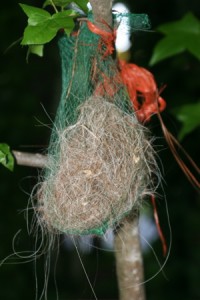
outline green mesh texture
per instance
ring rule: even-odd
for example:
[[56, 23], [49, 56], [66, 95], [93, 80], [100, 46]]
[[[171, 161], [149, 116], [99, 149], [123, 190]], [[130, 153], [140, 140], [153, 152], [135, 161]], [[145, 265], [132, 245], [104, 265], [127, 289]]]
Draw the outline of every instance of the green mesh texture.
[[92, 88], [90, 84], [91, 70], [91, 62], [97, 50], [98, 36], [93, 34], [89, 34], [87, 27], [84, 25], [78, 38], [69, 38], [65, 36], [61, 37], [59, 41], [59, 46], [61, 59], [62, 73], [62, 90], [61, 101], [57, 113], [55, 124], [59, 127], [67, 126], [75, 122], [77, 118], [77, 114], [76, 109], [92, 92]]
[[[75, 122], [77, 118], [77, 113], [76, 108], [92, 94], [94, 87], [94, 83], [91, 82], [91, 72], [93, 67], [92, 64], [93, 58], [96, 57], [98, 66], [104, 74], [109, 77], [113, 77], [116, 70], [114, 66], [112, 56], [102, 60], [102, 56], [97, 54], [99, 53], [98, 45], [100, 37], [89, 30], [86, 24], [83, 24], [78, 39], [72, 37], [68, 37], [64, 35], [59, 39], [59, 46], [61, 59], [62, 77], [62, 92], [60, 104], [58, 108], [55, 123], [57, 129], [64, 126], [67, 126]], [[145, 14], [118, 13], [113, 15], [113, 20], [118, 19], [120, 22], [127, 23], [132, 31], [139, 29], [150, 29], [150, 22], [148, 16]], [[120, 99], [119, 105], [126, 110], [130, 111], [128, 95], [126, 100], [126, 97], [123, 104]], [[119, 96], [124, 94], [125, 92], [122, 85], [122, 91], [117, 92]], [[88, 15], [88, 19], [92, 19], [92, 15]], [[52, 133], [52, 140], [54, 140], [54, 133]], [[103, 79], [99, 76], [99, 82]], [[116, 101], [119, 100], [116, 96]]]
[[[104, 81], [105, 77], [113, 79], [113, 86], [117, 86], [115, 95], [111, 97], [108, 92], [108, 101], [112, 102], [123, 111], [128, 114], [132, 112], [132, 107], [126, 90], [121, 82], [115, 82], [115, 79], [118, 72], [115, 61], [112, 56], [103, 57], [101, 50], [106, 47], [100, 44], [100, 37], [89, 30], [86, 23], [83, 23], [79, 31], [77, 36], [68, 37], [64, 35], [59, 39], [59, 45], [61, 61], [62, 75], [62, 91], [61, 98], [52, 130], [48, 152], [49, 157], [54, 161], [54, 167], [46, 168], [44, 171], [44, 180], [48, 180], [55, 175], [60, 163], [60, 152], [59, 132], [63, 130], [63, 129], [76, 123], [79, 116], [79, 110], [76, 109], [89, 98], [94, 92], [98, 84]], [[111, 224], [109, 220], [106, 219], [102, 220], [102, 224], [96, 228], [96, 227], [78, 231], [76, 229], [64, 230], [54, 221], [54, 226], [56, 230], [70, 234], [93, 234], [100, 235], [104, 234], [107, 229], [116, 222], [122, 219], [131, 209], [126, 210], [120, 215], [113, 213], [115, 216]], [[149, 22], [146, 15], [132, 15], [129, 19], [127, 14], [120, 14], [118, 17], [127, 19], [131, 27], [137, 29], [141, 29], [148, 28]], [[95, 81], [93, 77], [95, 66], [98, 66], [98, 71], [95, 75]], [[48, 202], [48, 195], [45, 195], [46, 198]], [[123, 203], [123, 198], [121, 200]]]
[[[113, 58], [109, 57], [102, 60], [102, 57], [97, 53], [99, 52], [98, 45], [100, 37], [97, 35], [89, 31], [86, 24], [83, 24], [78, 40], [77, 42], [74, 37], [68, 38], [64, 35], [59, 41], [59, 46], [61, 59], [62, 75], [62, 89], [61, 102], [57, 112], [56, 126], [60, 127], [58, 120], [62, 120], [61, 122], [63, 127], [63, 120], [66, 122], [65, 125], [69, 125], [75, 121], [77, 117], [76, 112], [77, 107], [92, 94], [94, 85], [91, 81], [91, 71], [92, 67], [91, 63], [96, 56], [97, 60], [98, 67], [100, 67], [102, 72], [108, 76], [113, 77], [115, 70], [113, 63]], [[131, 31], [150, 29], [150, 22], [148, 16], [145, 14], [118, 13], [113, 15], [113, 21], [117, 20], [121, 23], [129, 25]], [[127, 103], [120, 103], [120, 107], [124, 106], [125, 111], [130, 109], [126, 106], [129, 101], [127, 98]], [[87, 18], [92, 19], [92, 14]], [[98, 81], [102, 80], [101, 75]], [[122, 93], [124, 97], [124, 89], [123, 89]], [[70, 93], [67, 92], [70, 87]]]
[[113, 15], [114, 22], [115, 21], [116, 21], [123, 26], [124, 24], [124, 28], [127, 27], [128, 27], [130, 32], [133, 32], [139, 30], [147, 30], [151, 28], [151, 24], [148, 15], [144, 14], [140, 14], [122, 13], [117, 13]]
[[[92, 94], [96, 85], [91, 79], [92, 75], [92, 63], [95, 57], [97, 60], [97, 65], [104, 74], [109, 77], [113, 77], [117, 71], [112, 57], [107, 57], [106, 59], [102, 59], [102, 57], [99, 53], [99, 43], [100, 37], [89, 30], [86, 24], [83, 24], [78, 38], [72, 37], [68, 37], [64, 35], [60, 38], [58, 43], [60, 51], [62, 75], [62, 91], [60, 103], [56, 113], [56, 117], [52, 131], [48, 153], [55, 158], [55, 172], [56, 170], [56, 164], [59, 163], [60, 144], [58, 143], [59, 137], [58, 138], [59, 131], [66, 127], [75, 123], [78, 117], [77, 109], [79, 105], [89, 98]], [[122, 85], [114, 99], [116, 104], [126, 112], [132, 111], [130, 102], [124, 86]], [[92, 228], [80, 232], [76, 230], [70, 230], [65, 233], [69, 234], [77, 234], [86, 235], [88, 234], [103, 235], [109, 226], [109, 221], [104, 221], [101, 225], [101, 227], [96, 228]], [[47, 169], [45, 177], [51, 176], [53, 171]], [[102, 81], [102, 77], [99, 73], [98, 83]], [[115, 221], [117, 222], [121, 217], [116, 216]], [[54, 226], [62, 231], [55, 223]]]
[[[91, 80], [93, 69], [92, 63], [96, 58], [96, 63], [101, 72], [99, 72], [98, 81], [100, 83], [103, 79], [100, 73], [104, 74], [109, 78], [114, 77], [117, 70], [112, 57], [107, 57], [103, 59], [99, 52], [99, 43], [100, 37], [90, 31], [85, 22], [81, 28], [78, 38], [74, 37], [68, 37], [64, 35], [60, 38], [58, 43], [60, 51], [62, 75], [62, 90], [60, 103], [58, 107], [50, 141], [49, 153], [59, 153], [59, 144], [57, 143], [58, 137], [58, 131], [76, 122], [78, 116], [77, 107], [83, 102], [91, 96], [96, 86], [96, 84]], [[120, 106], [120, 108], [127, 112], [132, 111], [132, 107], [130, 103], [128, 95], [122, 83], [120, 88], [119, 88], [114, 100], [116, 104]]]

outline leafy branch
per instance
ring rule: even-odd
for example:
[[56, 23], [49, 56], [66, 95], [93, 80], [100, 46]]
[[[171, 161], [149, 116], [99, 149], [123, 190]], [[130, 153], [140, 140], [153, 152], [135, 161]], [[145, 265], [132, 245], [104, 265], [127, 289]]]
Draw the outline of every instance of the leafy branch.
[[[158, 42], [155, 46], [152, 56], [150, 60], [150, 65], [152, 66], [166, 59], [168, 59], [184, 52], [187, 51], [195, 57], [200, 63], [200, 20], [195, 17], [190, 11], [180, 20], [160, 25], [157, 30], [164, 35]], [[200, 126], [200, 120], [199, 116], [200, 112], [200, 104], [195, 102], [196, 103], [191, 103], [180, 105], [172, 111], [172, 112], [178, 120], [183, 124], [178, 137], [180, 141], [188, 134]]]
[[[87, 14], [88, 10], [87, 5], [89, 0], [77, 0], [73, 1], [67, 0], [46, 0], [43, 5], [43, 8], [40, 8], [24, 4], [19, 4], [22, 9], [28, 18], [28, 24], [25, 29], [23, 36], [21, 40], [21, 45], [28, 46], [27, 58], [31, 52], [39, 56], [43, 56], [44, 45], [52, 40], [56, 36], [58, 31], [62, 29], [66, 33], [64, 34], [70, 35], [74, 28], [75, 24], [75, 18], [81, 14]], [[46, 159], [46, 157], [39, 154], [35, 154], [25, 153], [17, 151], [11, 151], [9, 145], [4, 143], [0, 143], [0, 164], [1, 164], [11, 171], [13, 171], [15, 161], [19, 164], [23, 165], [27, 165], [35, 167], [44, 167]], [[55, 12], [52, 14], [45, 10], [46, 6], [51, 6]], [[75, 9], [71, 9], [72, 6]]]
[[[50, 42], [57, 34], [58, 30], [63, 30], [68, 36], [73, 31], [75, 24], [74, 19], [80, 15], [80, 9], [83, 13], [87, 13], [87, 0], [79, 0], [73, 1], [73, 9], [69, 9], [71, 3], [72, 6], [72, 1], [66, 0], [46, 0], [44, 3], [43, 8], [40, 8], [23, 4], [19, 4], [22, 9], [28, 18], [28, 24], [24, 31], [23, 37], [20, 45], [25, 45], [29, 47], [28, 54], [33, 53], [39, 56], [43, 56], [43, 49], [45, 44]], [[51, 14], [47, 11], [43, 9], [50, 5], [53, 9], [55, 13]]]
[[193, 55], [200, 61], [200, 21], [191, 13], [187, 13], [183, 18], [177, 21], [167, 23], [161, 25], [157, 28], [158, 32], [162, 33], [164, 36], [156, 45], [154, 49], [153, 54], [150, 61], [150, 65], [153, 65], [165, 59], [186, 51], [189, 51]]

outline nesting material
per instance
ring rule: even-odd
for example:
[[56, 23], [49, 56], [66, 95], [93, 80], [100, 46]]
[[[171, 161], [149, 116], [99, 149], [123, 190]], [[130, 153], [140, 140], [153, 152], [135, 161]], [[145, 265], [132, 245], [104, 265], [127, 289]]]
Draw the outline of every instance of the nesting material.
[[114, 104], [101, 97], [91, 97], [78, 107], [79, 116], [75, 124], [67, 127], [57, 132], [59, 148], [59, 153], [55, 154], [50, 154], [47, 167], [46, 178], [41, 184], [38, 193], [38, 205], [37, 210], [38, 216], [43, 225], [48, 231], [61, 232], [72, 234], [103, 234], [107, 228], [112, 226], [129, 212], [134, 206], [138, 206], [145, 194], [149, 192], [149, 185], [155, 165], [154, 156], [152, 148], [144, 133], [145, 129], [136, 119], [134, 115], [127, 114]]

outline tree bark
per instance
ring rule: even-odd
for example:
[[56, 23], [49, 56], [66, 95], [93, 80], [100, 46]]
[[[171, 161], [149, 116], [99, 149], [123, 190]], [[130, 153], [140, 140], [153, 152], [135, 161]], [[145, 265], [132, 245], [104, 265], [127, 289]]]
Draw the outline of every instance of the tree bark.
[[112, 18], [112, 0], [90, 0], [90, 1], [92, 8], [94, 19], [95, 25], [99, 27], [101, 29], [107, 31], [111, 31], [113, 21]]
[[125, 218], [115, 234], [115, 251], [117, 272], [118, 284], [119, 290], [120, 300], [145, 300], [145, 296], [144, 285], [141, 283], [144, 281], [143, 274], [143, 263], [140, 245], [140, 241], [138, 231], [138, 212], [133, 212], [132, 214]]
[[20, 151], [13, 150], [12, 153], [15, 159], [17, 164], [19, 165], [33, 167], [40, 168], [44, 168], [47, 162], [47, 157], [44, 155], [37, 153], [20, 152]]

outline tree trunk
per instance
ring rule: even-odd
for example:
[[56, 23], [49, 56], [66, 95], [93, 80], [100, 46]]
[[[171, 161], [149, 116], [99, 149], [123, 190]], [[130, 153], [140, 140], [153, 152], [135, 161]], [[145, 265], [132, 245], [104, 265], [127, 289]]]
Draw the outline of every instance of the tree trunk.
[[125, 218], [120, 226], [115, 233], [115, 250], [117, 273], [119, 290], [120, 300], [145, 300], [144, 285], [141, 283], [144, 281], [143, 276], [143, 263], [140, 245], [140, 241], [138, 231], [138, 212], [133, 212], [132, 214]]
[[91, 6], [92, 6], [94, 19], [95, 25], [102, 29], [106, 31], [111, 31], [112, 25], [112, 0], [90, 0]]

